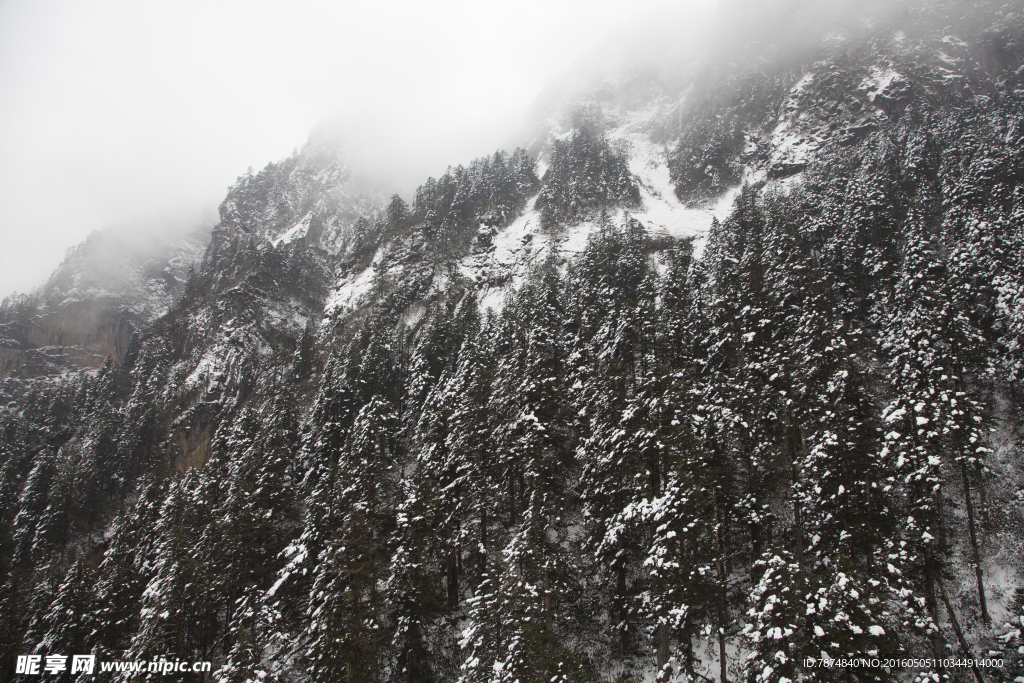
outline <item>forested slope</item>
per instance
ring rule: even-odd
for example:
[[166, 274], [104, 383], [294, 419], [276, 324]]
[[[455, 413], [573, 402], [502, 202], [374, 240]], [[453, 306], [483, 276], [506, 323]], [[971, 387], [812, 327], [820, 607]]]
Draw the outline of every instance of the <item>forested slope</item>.
[[[681, 92], [654, 80], [640, 104], [596, 97], [565, 112], [536, 159], [523, 150], [495, 153], [426, 181], [408, 202], [364, 184], [313, 141], [295, 157], [239, 179], [222, 206], [221, 221], [171, 311], [134, 336], [123, 358], [96, 369], [9, 380], [0, 412], [0, 641], [8, 680], [20, 653], [96, 653], [101, 660], [212, 660], [215, 681], [517, 681], [738, 680], [1012, 679], [1019, 675], [1024, 619], [1021, 555], [1024, 492], [1019, 439], [1024, 320], [1024, 23], [1018, 7], [993, 3], [966, 9], [930, 2], [844, 42], [830, 31], [797, 59], [768, 44], [765, 59], [706, 60]], [[806, 659], [850, 657], [1000, 657], [1001, 669], [934, 666], [832, 669], [809, 666]]]

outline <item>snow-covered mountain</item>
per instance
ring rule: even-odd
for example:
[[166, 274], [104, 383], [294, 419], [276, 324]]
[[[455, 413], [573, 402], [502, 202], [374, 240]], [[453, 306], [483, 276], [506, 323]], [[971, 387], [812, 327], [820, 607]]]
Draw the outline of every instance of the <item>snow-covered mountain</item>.
[[[617, 63], [544, 95], [518, 147], [459, 164], [403, 195], [366, 178], [339, 147], [317, 136], [289, 158], [243, 176], [229, 189], [213, 230], [125, 251], [122, 240], [99, 234], [74, 251], [43, 289], [0, 310], [4, 378], [0, 415], [0, 642], [10, 678], [18, 654], [94, 652], [102, 659], [207, 659], [223, 681], [585, 681], [963, 678], [969, 668], [943, 665], [945, 657], [990, 657], [999, 674], [976, 667], [970, 675], [1012, 678], [1020, 673], [1022, 485], [1019, 442], [1024, 294], [1024, 80], [1024, 15], [1013, 3], [960, 4], [923, 0], [822, 16], [813, 5], [733, 7], [703, 50], [669, 47], [652, 60]], [[916, 664], [822, 668], [810, 661], [850, 656]]]
[[44, 286], [32, 294], [7, 298], [0, 310], [0, 353], [2, 375], [27, 379], [38, 376], [58, 375], [84, 367], [98, 368], [108, 356], [119, 362], [123, 360], [132, 334], [146, 327], [166, 313], [181, 294], [190, 266], [200, 261], [209, 237], [209, 226], [172, 227], [154, 231], [152, 226], [136, 226], [110, 228], [93, 233], [85, 242], [71, 250]]

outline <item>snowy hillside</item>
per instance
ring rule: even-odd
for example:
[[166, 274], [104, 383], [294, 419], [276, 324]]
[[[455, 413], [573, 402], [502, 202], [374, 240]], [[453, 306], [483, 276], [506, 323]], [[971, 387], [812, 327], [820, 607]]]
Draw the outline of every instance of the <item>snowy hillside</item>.
[[215, 682], [451, 681], [460, 683], [905, 681], [1018, 680], [1024, 675], [1024, 470], [1021, 466], [1024, 318], [1024, 17], [1014, 4], [914, 0], [886, 20], [819, 26], [794, 9], [799, 35], [761, 31], [754, 19], [719, 28], [706, 55], [613, 71], [542, 100], [522, 145], [455, 165], [398, 195], [363, 177], [341, 149], [315, 137], [291, 156], [245, 174], [229, 189], [207, 243], [195, 235], [135, 254], [91, 240], [73, 252], [40, 294], [0, 308], [0, 625], [5, 681], [25, 653], [91, 652], [106, 660], [211, 660]]

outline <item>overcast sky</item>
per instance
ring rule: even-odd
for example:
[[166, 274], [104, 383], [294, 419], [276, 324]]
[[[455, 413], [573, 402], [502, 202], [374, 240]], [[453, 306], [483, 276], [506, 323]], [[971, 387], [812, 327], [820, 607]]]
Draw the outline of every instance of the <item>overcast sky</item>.
[[[216, 207], [229, 184], [249, 166], [259, 168], [302, 145], [313, 127], [327, 116], [348, 120], [352, 136], [428, 141], [417, 154], [437, 156], [438, 171], [504, 144], [544, 85], [605, 36], [640, 16], [658, 17], [668, 5], [664, 0], [515, 0], [375, 1], [349, 2], [230, 0], [0, 0], [0, 296], [37, 287], [71, 247], [97, 228], [157, 214], [197, 220], [203, 207]], [[682, 0], [704, 8], [714, 0]]]

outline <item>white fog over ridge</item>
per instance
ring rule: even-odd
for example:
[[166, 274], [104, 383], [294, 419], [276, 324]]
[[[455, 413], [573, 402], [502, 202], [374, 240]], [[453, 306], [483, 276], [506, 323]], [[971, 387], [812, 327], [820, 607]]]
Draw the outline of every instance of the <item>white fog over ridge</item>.
[[714, 3], [696, 0], [684, 7], [654, 0], [638, 3], [568, 1], [506, 5], [457, 2], [426, 4], [396, 1], [372, 4], [186, 2], [149, 5], [111, 0], [80, 3], [45, 1], [0, 3], [0, 89], [5, 99], [0, 121], [0, 294], [39, 287], [68, 250], [96, 229], [115, 224], [161, 224], [166, 216], [210, 214], [238, 175], [289, 155], [324, 120], [343, 130], [363, 160], [373, 160], [376, 170], [399, 169], [401, 185], [410, 186], [453, 165], [513, 143], [539, 93], [602, 40], [615, 42], [630, 23], [664, 26], [653, 18], [702, 16]]

